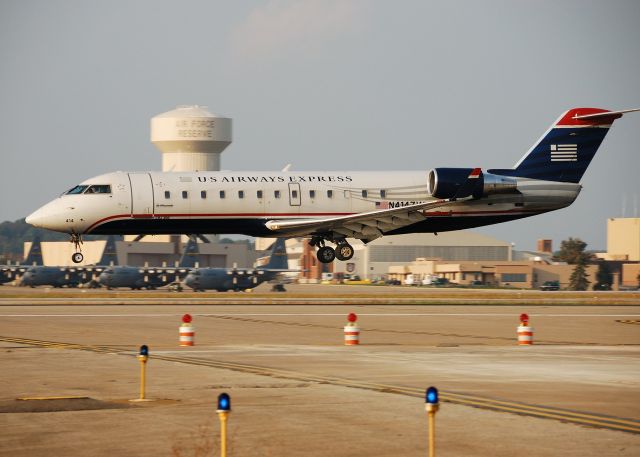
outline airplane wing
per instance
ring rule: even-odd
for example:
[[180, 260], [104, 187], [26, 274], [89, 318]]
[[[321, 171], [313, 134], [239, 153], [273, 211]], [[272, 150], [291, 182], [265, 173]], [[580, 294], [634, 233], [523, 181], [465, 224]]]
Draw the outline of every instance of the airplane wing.
[[271, 220], [265, 223], [266, 227], [276, 233], [289, 236], [304, 236], [332, 232], [345, 236], [370, 241], [380, 237], [387, 232], [425, 220], [424, 212], [443, 206], [463, 203], [472, 198], [471, 197], [462, 199], [446, 199], [389, 209], [385, 209], [345, 216], [317, 219]]

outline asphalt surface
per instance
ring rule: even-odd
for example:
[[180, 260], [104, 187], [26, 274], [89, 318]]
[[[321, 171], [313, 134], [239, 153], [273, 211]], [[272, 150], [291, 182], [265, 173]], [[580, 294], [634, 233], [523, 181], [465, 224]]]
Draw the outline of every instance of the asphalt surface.
[[[0, 370], [3, 387], [0, 392], [0, 455], [181, 455], [218, 455], [218, 424], [214, 399], [223, 391], [231, 394], [233, 411], [230, 417], [230, 455], [389, 456], [427, 455], [427, 423], [422, 394], [430, 384], [440, 388], [443, 402], [436, 417], [438, 455], [512, 456], [523, 452], [535, 456], [565, 456], [640, 455], [640, 307], [634, 304], [589, 306], [541, 305], [415, 305], [411, 304], [287, 305], [161, 304], [79, 305], [77, 299], [64, 297], [67, 302], [34, 306], [28, 303], [0, 305]], [[141, 344], [149, 345], [151, 357], [147, 366], [147, 396], [154, 401], [133, 403], [139, 394], [140, 366], [134, 355]], [[535, 345], [522, 348], [515, 343], [518, 315], [528, 311], [534, 331]], [[343, 330], [348, 312], [358, 313], [362, 344], [354, 347], [343, 346]], [[180, 316], [191, 313], [196, 331], [196, 345], [190, 348], [178, 347]]]

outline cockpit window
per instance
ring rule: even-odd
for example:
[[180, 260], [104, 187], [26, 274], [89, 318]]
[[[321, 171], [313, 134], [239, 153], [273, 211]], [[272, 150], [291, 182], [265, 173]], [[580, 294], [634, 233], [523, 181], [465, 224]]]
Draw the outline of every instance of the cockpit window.
[[80, 194], [86, 190], [88, 186], [86, 185], [77, 185], [65, 193], [67, 195], [76, 194]]
[[83, 193], [88, 194], [110, 194], [111, 192], [111, 186], [109, 185], [92, 185]]

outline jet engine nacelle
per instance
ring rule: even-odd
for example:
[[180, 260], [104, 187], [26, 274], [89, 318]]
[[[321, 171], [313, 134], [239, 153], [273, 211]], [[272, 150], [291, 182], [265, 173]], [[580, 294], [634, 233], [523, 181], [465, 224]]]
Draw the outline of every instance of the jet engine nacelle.
[[477, 177], [472, 179], [470, 176], [475, 168], [435, 168], [430, 171], [428, 175], [428, 192], [434, 197], [439, 199], [460, 198], [465, 198], [471, 196], [476, 199], [488, 195], [494, 194], [517, 193], [517, 182], [514, 178], [486, 173], [481, 172]]

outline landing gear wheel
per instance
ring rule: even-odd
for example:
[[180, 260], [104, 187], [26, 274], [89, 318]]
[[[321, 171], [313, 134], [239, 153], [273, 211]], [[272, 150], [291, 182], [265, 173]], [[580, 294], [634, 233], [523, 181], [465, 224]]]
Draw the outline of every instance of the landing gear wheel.
[[72, 261], [75, 263], [79, 263], [83, 261], [83, 254], [79, 252], [77, 252], [72, 255]]
[[322, 263], [332, 263], [336, 256], [336, 253], [333, 248], [332, 248], [328, 246], [324, 246], [319, 248], [317, 252], [317, 256], [318, 260]]
[[354, 254], [354, 250], [352, 246], [346, 243], [337, 246], [337, 248], [335, 252], [335, 256], [338, 260], [342, 261], [346, 261], [351, 259], [352, 258]]

